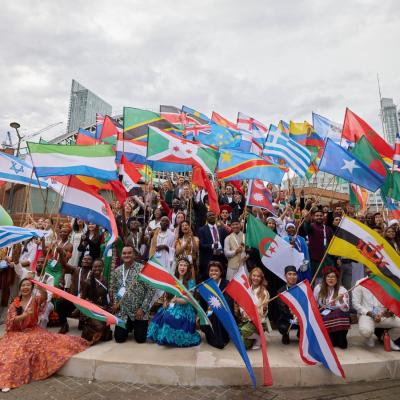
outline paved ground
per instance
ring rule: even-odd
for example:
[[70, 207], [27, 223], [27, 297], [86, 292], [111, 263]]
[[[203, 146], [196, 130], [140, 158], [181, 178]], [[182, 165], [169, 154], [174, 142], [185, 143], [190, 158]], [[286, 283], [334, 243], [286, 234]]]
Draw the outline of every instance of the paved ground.
[[325, 386], [310, 388], [260, 388], [253, 390], [247, 387], [181, 387], [171, 386], [141, 385], [125, 383], [97, 382], [90, 382], [80, 379], [55, 376], [44, 381], [30, 384], [4, 394], [0, 392], [0, 399], [15, 400], [98, 400], [106, 399], [115, 400], [131, 400], [135, 399], [146, 400], [184, 400], [188, 399], [192, 400], [199, 399], [237, 400], [241, 399], [250, 400], [363, 400], [399, 400], [400, 381], [388, 380], [369, 383], [362, 383], [333, 386]]

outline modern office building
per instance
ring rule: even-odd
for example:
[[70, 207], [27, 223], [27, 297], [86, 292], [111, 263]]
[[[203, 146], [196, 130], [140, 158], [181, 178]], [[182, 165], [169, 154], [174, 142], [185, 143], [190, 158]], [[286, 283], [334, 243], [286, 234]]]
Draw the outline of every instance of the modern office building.
[[390, 145], [394, 146], [396, 135], [399, 131], [399, 122], [397, 112], [397, 108], [393, 101], [393, 99], [389, 98], [381, 98], [381, 105], [382, 119], [384, 127], [384, 133], [385, 139]]
[[109, 104], [75, 80], [72, 80], [72, 84], [70, 98], [70, 102], [68, 116], [67, 133], [73, 132], [82, 127], [88, 126], [96, 122], [96, 113], [111, 115], [112, 111], [112, 106]]

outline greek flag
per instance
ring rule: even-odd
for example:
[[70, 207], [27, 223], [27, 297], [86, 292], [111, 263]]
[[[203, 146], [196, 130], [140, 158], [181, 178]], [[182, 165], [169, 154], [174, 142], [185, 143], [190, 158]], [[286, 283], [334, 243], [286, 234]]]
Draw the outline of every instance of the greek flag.
[[311, 154], [309, 150], [284, 134], [274, 125], [270, 125], [268, 136], [264, 144], [263, 155], [269, 156], [278, 159], [282, 159], [286, 161], [287, 166], [293, 170], [298, 176], [304, 177], [310, 164]]
[[46, 235], [46, 231], [44, 231], [33, 229], [24, 228], [12, 226], [0, 226], [0, 249], [2, 248], [9, 247], [13, 245], [29, 239], [33, 237], [42, 237]]

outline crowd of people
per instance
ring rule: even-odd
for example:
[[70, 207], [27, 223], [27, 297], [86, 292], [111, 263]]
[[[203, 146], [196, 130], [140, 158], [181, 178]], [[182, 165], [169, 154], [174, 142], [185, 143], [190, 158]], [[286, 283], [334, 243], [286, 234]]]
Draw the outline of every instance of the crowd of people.
[[[392, 350], [399, 350], [400, 319], [388, 310], [366, 289], [355, 284], [367, 274], [363, 266], [351, 260], [325, 255], [327, 248], [342, 217], [346, 215], [356, 218], [383, 236], [398, 253], [400, 249], [400, 229], [398, 220], [386, 221], [382, 213], [356, 213], [354, 207], [337, 204], [322, 205], [314, 198], [305, 198], [303, 191], [297, 199], [294, 190], [284, 196], [279, 193], [274, 194], [273, 210], [246, 206], [245, 188], [227, 183], [218, 187], [220, 215], [209, 209], [207, 192], [202, 188], [193, 188], [188, 177], [180, 176], [162, 181], [157, 185], [150, 183], [137, 188], [124, 204], [114, 201], [112, 207], [117, 222], [119, 237], [113, 247], [112, 256], [103, 253], [110, 234], [95, 224], [72, 218], [56, 225], [51, 218], [29, 219], [28, 225], [47, 232], [43, 239], [32, 239], [11, 248], [0, 250], [0, 285], [3, 308], [8, 306], [5, 335], [0, 341], [0, 387], [5, 391], [33, 380], [42, 379], [56, 371], [73, 355], [100, 341], [114, 340], [118, 343], [124, 343], [132, 332], [137, 343], [151, 342], [171, 347], [187, 347], [200, 345], [202, 338], [211, 346], [222, 349], [229, 343], [229, 335], [213, 313], [209, 317], [211, 325], [200, 325], [194, 307], [183, 298], [175, 297], [152, 287], [138, 278], [144, 263], [153, 257], [196, 295], [195, 285], [209, 278], [213, 279], [222, 291], [240, 268], [245, 266], [265, 333], [277, 329], [282, 336], [282, 343], [287, 345], [293, 340], [291, 332], [301, 335], [298, 322], [288, 307], [280, 300], [268, 302], [273, 297], [305, 279], [313, 282], [314, 295], [333, 345], [345, 349], [352, 314], [359, 314], [359, 330], [369, 347], [375, 346], [375, 335], [381, 339], [384, 330], [389, 330]], [[246, 247], [244, 237], [246, 213], [252, 214], [304, 255], [304, 262], [300, 267], [281, 263], [285, 268], [285, 282], [263, 265], [258, 250]], [[103, 322], [84, 315], [70, 302], [33, 286], [32, 277], [89, 301], [112, 313], [126, 323], [126, 327], [116, 326], [113, 331]], [[224, 295], [235, 317], [247, 349], [259, 349], [260, 339], [257, 330], [247, 315], [228, 295]], [[78, 319], [82, 337], [68, 336], [70, 318]], [[48, 326], [59, 326], [58, 335], [47, 331]], [[204, 310], [208, 309], [207, 303], [198, 297]]]

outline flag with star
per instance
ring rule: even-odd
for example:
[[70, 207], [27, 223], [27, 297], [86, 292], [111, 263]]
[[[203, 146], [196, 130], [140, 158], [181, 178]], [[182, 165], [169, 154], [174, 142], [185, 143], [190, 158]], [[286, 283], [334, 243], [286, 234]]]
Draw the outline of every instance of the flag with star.
[[255, 388], [256, 384], [255, 375], [248, 356], [239, 330], [228, 303], [223, 294], [214, 280], [211, 278], [197, 285], [197, 289], [201, 297], [205, 300], [211, 311], [218, 319], [225, 329], [242, 358], [245, 364], [253, 385]]
[[241, 143], [241, 137], [240, 133], [229, 128], [219, 125], [215, 123], [210, 123], [210, 129], [208, 133], [202, 132], [198, 135], [198, 141], [206, 145], [215, 147], [220, 148], [230, 148], [239, 147]]
[[342, 178], [350, 182], [360, 186], [372, 192], [376, 192], [385, 182], [385, 178], [380, 175], [370, 168], [348, 151], [332, 141], [329, 137], [326, 141], [325, 149], [319, 165], [319, 170]]
[[246, 246], [254, 248], [258, 250], [260, 254], [261, 260], [265, 267], [282, 279], [285, 280], [284, 268], [288, 265], [293, 265], [298, 269], [302, 264], [304, 260], [304, 255], [298, 251], [272, 230], [252, 215], [250, 213], [247, 218], [245, 241]]
[[273, 214], [275, 214], [275, 210], [272, 204], [273, 200], [271, 191], [266, 187], [263, 181], [258, 179], [253, 180], [249, 181], [249, 186], [248, 190], [247, 203], [250, 206], [262, 208], [266, 209]]
[[30, 185], [34, 187], [39, 187], [39, 183], [40, 181], [40, 186], [43, 190], [48, 186], [47, 182], [41, 179], [38, 181], [36, 174], [32, 172], [32, 166], [26, 161], [5, 153], [0, 152], [0, 180], [7, 182], [17, 183], [24, 185]]
[[147, 161], [153, 161], [189, 165], [198, 165], [205, 170], [206, 173], [214, 173], [218, 162], [219, 152], [206, 146], [200, 144], [161, 130], [154, 127], [149, 127], [148, 133], [147, 152]]

